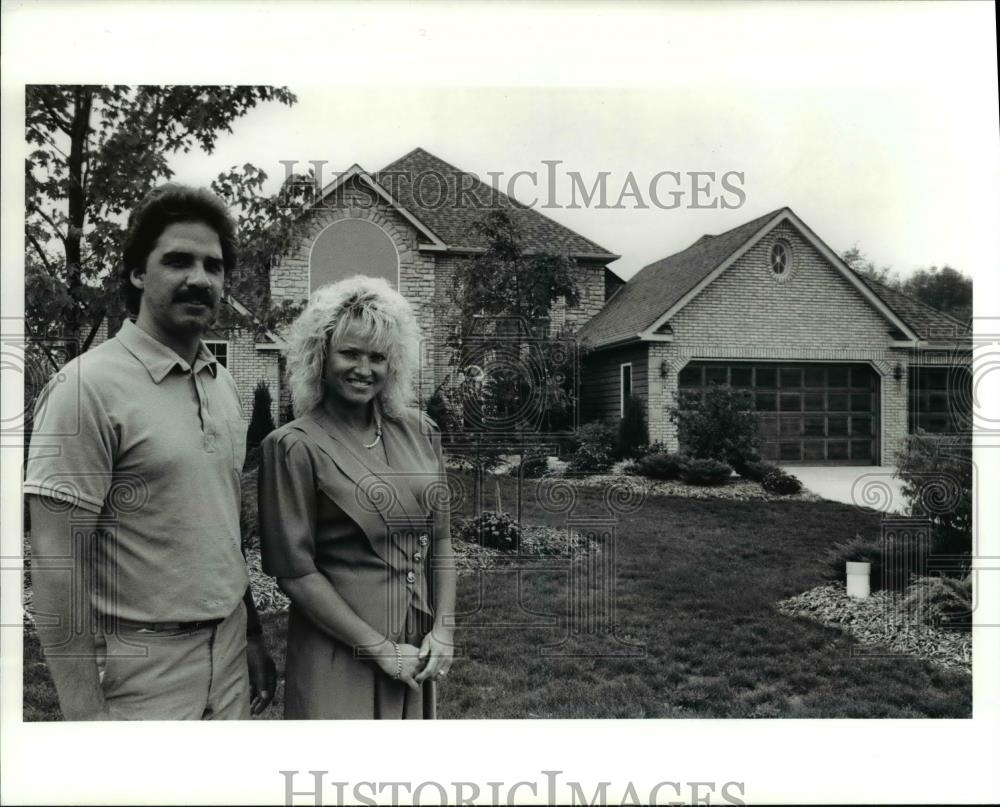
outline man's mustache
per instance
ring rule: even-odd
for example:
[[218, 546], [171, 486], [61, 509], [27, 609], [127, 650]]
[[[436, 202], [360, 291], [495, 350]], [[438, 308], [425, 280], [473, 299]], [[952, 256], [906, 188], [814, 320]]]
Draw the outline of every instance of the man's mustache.
[[214, 307], [216, 302], [214, 297], [210, 292], [197, 290], [190, 290], [192, 291], [180, 292], [174, 296], [174, 301], [178, 303], [198, 303], [210, 307]]

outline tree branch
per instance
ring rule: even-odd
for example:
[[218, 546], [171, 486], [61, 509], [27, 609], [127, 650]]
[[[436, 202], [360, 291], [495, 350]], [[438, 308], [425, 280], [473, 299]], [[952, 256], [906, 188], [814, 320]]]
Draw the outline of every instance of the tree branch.
[[34, 333], [29, 318], [25, 317], [24, 322], [30, 341], [41, 350], [48, 360], [54, 370], [60, 370], [60, 365], [53, 355], [47, 346], [45, 340]]
[[66, 236], [62, 234], [58, 226], [49, 215], [45, 213], [43, 209], [38, 205], [32, 204], [29, 213], [36, 213], [51, 227], [55, 235], [63, 242], [64, 248], [66, 245]]
[[26, 233], [28, 239], [38, 255], [46, 269], [54, 279], [56, 276], [55, 272], [47, 256], [36, 238], [30, 233]]
[[68, 135], [70, 134], [70, 122], [59, 117], [57, 113], [50, 105], [46, 99], [40, 98], [41, 103], [45, 108], [53, 122], [56, 127]]

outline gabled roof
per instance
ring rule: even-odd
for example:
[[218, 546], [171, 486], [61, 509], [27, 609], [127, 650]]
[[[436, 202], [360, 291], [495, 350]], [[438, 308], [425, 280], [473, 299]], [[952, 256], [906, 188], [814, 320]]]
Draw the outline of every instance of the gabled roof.
[[783, 221], [788, 221], [867, 299], [906, 340], [958, 338], [963, 326], [957, 320], [855, 272], [803, 223], [790, 208], [785, 207], [771, 212], [719, 235], [704, 235], [688, 248], [645, 267], [608, 301], [604, 308], [580, 329], [579, 337], [594, 347], [603, 347], [634, 340], [671, 339], [661, 330], [670, 318], [772, 229]]
[[852, 269], [823, 243], [787, 206], [716, 236], [703, 235], [687, 249], [645, 267], [610, 299], [603, 309], [580, 329], [579, 337], [596, 348], [633, 340], [662, 338], [669, 339], [668, 320], [765, 234], [782, 221], [788, 220], [882, 313], [908, 340], [949, 341], [969, 339], [969, 327], [958, 320]]
[[385, 187], [377, 182], [356, 163], [321, 190], [316, 204], [320, 204], [339, 188], [347, 184], [350, 179], [354, 178], [371, 189], [378, 196], [395, 209], [419, 231], [429, 243], [438, 248], [446, 248], [446, 244], [428, 227], [395, 198]]
[[772, 212], [717, 236], [704, 235], [688, 248], [643, 268], [620, 289], [596, 315], [581, 328], [578, 336], [597, 347], [637, 337], [648, 328], [768, 223], [783, 212], [785, 208]]
[[969, 339], [971, 335], [971, 326], [902, 292], [896, 290], [862, 273], [856, 273], [863, 282], [916, 331], [921, 339], [931, 341], [951, 341]]
[[528, 251], [565, 253], [575, 257], [593, 258], [609, 262], [620, 257], [577, 233], [482, 182], [478, 178], [451, 165], [421, 148], [416, 148], [375, 174], [373, 178], [401, 206], [441, 239], [449, 249], [466, 250], [483, 250], [487, 245], [486, 239], [475, 231], [472, 225], [491, 209], [506, 209], [522, 234]]

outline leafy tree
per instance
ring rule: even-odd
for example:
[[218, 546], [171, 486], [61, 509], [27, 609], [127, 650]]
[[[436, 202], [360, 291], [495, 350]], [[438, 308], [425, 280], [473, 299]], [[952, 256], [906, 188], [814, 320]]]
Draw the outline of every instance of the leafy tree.
[[887, 266], [879, 268], [855, 245], [841, 255], [842, 259], [854, 270], [924, 303], [963, 322], [971, 322], [973, 287], [972, 279], [950, 266], [921, 268], [904, 280], [899, 277], [898, 273]]
[[[35, 338], [58, 334], [66, 341], [69, 358], [89, 346], [106, 315], [118, 313], [115, 272], [128, 212], [154, 186], [170, 178], [169, 156], [196, 148], [211, 153], [220, 134], [230, 132], [232, 123], [262, 102], [276, 101], [290, 106], [297, 99], [288, 89], [263, 86], [137, 86], [29, 85], [26, 90], [26, 139], [30, 149], [25, 171], [26, 331]], [[56, 367], [59, 361], [50, 353], [48, 359]]]
[[935, 266], [918, 270], [903, 283], [902, 291], [927, 304], [963, 322], [972, 322], [973, 281], [952, 267], [946, 265], [940, 269]]
[[269, 279], [271, 269], [279, 258], [288, 252], [299, 238], [303, 212], [314, 199], [317, 189], [314, 174], [288, 176], [276, 195], [268, 195], [262, 190], [268, 174], [249, 163], [222, 173], [211, 183], [211, 189], [226, 202], [237, 221], [239, 238], [236, 271], [226, 277], [226, 291], [250, 311], [249, 316], [234, 310], [227, 312], [230, 323], [258, 333], [267, 330], [276, 330], [296, 317], [304, 307], [305, 302], [294, 303], [286, 299], [275, 305], [270, 296]]

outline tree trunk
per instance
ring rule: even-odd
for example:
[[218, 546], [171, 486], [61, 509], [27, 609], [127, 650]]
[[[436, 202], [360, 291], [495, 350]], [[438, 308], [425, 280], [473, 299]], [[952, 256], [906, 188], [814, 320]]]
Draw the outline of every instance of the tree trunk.
[[70, 136], [70, 152], [68, 158], [68, 224], [65, 242], [67, 287], [70, 297], [76, 302], [67, 311], [64, 333], [68, 358], [72, 359], [79, 353], [83, 314], [80, 302], [80, 292], [82, 285], [82, 239], [86, 213], [86, 196], [83, 184], [83, 173], [86, 157], [92, 101], [92, 88], [84, 86], [75, 89], [75, 101]]

